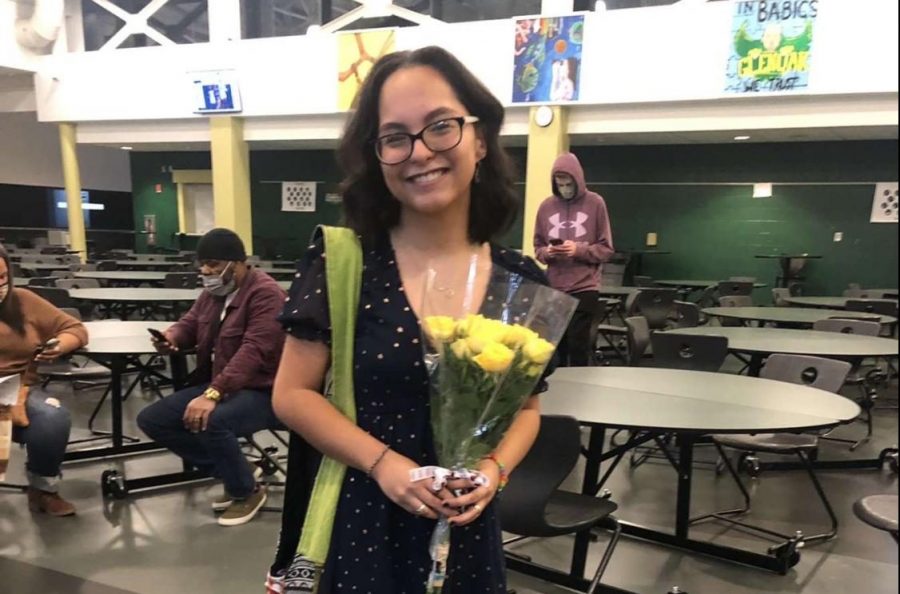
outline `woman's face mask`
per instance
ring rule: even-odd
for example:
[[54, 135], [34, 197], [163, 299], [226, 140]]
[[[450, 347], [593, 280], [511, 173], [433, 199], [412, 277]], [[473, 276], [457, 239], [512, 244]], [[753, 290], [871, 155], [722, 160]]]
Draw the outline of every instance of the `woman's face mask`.
[[226, 281], [225, 277], [233, 263], [230, 261], [223, 271], [219, 274], [202, 275], [202, 282], [204, 289], [214, 296], [221, 297], [227, 296], [236, 289], [236, 284], [233, 273], [230, 279]]
[[0, 285], [0, 303], [4, 302], [9, 293], [10, 285], [9, 281], [7, 281]]

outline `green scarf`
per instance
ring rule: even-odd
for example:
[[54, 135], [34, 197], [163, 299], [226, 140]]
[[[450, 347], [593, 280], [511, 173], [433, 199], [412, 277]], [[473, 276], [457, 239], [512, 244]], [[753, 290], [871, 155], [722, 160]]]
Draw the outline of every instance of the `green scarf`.
[[[331, 327], [331, 391], [330, 402], [352, 422], [356, 424], [356, 413], [353, 380], [353, 358], [355, 329], [360, 293], [362, 269], [362, 250], [358, 237], [351, 229], [321, 226], [317, 230], [324, 235], [326, 276]], [[316, 583], [325, 563], [330, 546], [338, 502], [347, 466], [329, 457], [323, 457], [316, 479], [304, 523], [298, 554], [316, 566]]]

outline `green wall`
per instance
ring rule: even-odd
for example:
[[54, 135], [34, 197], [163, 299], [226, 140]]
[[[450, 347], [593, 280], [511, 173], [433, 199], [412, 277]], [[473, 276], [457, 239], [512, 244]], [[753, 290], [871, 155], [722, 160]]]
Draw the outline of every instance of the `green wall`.
[[[647, 146], [575, 147], [592, 189], [604, 195], [609, 206], [617, 248], [642, 248], [647, 232], [658, 232], [661, 250], [673, 251], [672, 255], [645, 258], [645, 272], [657, 278], [723, 278], [734, 275], [756, 276], [763, 282], [773, 283], [777, 272], [777, 262], [753, 259], [755, 254], [799, 251], [824, 256], [823, 260], [809, 262], [806, 294], [839, 294], [851, 281], [874, 287], [897, 287], [898, 226], [868, 223], [874, 182], [898, 180], [898, 146], [896, 141], [858, 142]], [[267, 258], [296, 258], [303, 253], [312, 230], [319, 223], [334, 224], [340, 221], [340, 205], [325, 203], [326, 194], [336, 192], [340, 176], [332, 150], [251, 152], [251, 180], [254, 251]], [[157, 214], [158, 245], [175, 246], [173, 235], [177, 230], [177, 194], [168, 169], [209, 169], [209, 153], [133, 153], [132, 158], [135, 228], [141, 230], [143, 213]], [[281, 181], [318, 181], [317, 213], [285, 213], [281, 211]], [[775, 182], [773, 199], [752, 199], [750, 183]], [[522, 215], [502, 243], [520, 249]], [[524, 178], [525, 149], [511, 149], [520, 179]], [[844, 241], [836, 244], [832, 239], [835, 231], [844, 232]], [[145, 237], [138, 235], [136, 249], [145, 248]], [[760, 291], [759, 301], [768, 301], [768, 291]], [[155, 184], [162, 183], [162, 193], [155, 193]]]
[[[143, 229], [143, 218], [145, 214], [155, 214], [157, 227], [157, 246], [173, 248], [178, 247], [175, 236], [178, 231], [177, 192], [176, 186], [172, 181], [170, 169], [211, 169], [210, 153], [194, 152], [174, 152], [168, 153], [142, 152], [131, 154], [131, 164], [134, 207], [134, 227], [137, 232], [134, 249], [139, 252], [147, 251], [146, 236], [140, 233]], [[158, 183], [162, 190], [157, 194], [156, 187]]]
[[[647, 232], [659, 234], [659, 249], [673, 254], [644, 257], [644, 273], [655, 278], [722, 279], [731, 276], [755, 276], [773, 286], [778, 270], [777, 261], [754, 259], [754, 255], [798, 252], [824, 256], [822, 260], [809, 261], [805, 272], [805, 294], [839, 294], [852, 281], [871, 287], [895, 288], [898, 284], [898, 225], [869, 223], [874, 182], [898, 180], [897, 141], [871, 142], [800, 143], [634, 147], [577, 147], [573, 149], [583, 162], [591, 188], [605, 197], [609, 210], [617, 249], [643, 249]], [[753, 182], [775, 182], [773, 198], [752, 199]], [[769, 290], [757, 293], [758, 302], [770, 302]], [[835, 243], [832, 236], [839, 231], [844, 234], [843, 242]], [[778, 185], [780, 181], [803, 185]]]

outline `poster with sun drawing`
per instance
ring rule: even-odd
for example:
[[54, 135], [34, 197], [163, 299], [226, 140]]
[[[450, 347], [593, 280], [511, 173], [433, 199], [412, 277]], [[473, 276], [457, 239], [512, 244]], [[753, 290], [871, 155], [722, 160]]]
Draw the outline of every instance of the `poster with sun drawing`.
[[341, 112], [350, 110], [360, 87], [376, 62], [385, 55], [394, 51], [396, 43], [396, 31], [392, 29], [384, 29], [359, 32], [344, 33], [337, 35], [338, 43], [339, 68], [338, 73], [338, 108]]
[[582, 15], [548, 18], [521, 18], [515, 20], [513, 103], [565, 103], [577, 101], [580, 95], [585, 19]]
[[870, 222], [875, 223], [898, 223], [898, 209], [900, 209], [900, 193], [898, 193], [898, 182], [892, 182], [890, 183], [880, 183], [876, 185]]
[[316, 182], [282, 182], [282, 212], [316, 212]]
[[815, 27], [819, 11], [819, 0], [806, 0], [802, 2], [779, 2], [755, 0], [735, 2], [732, 23], [732, 40], [727, 67], [725, 92], [737, 94], [796, 91], [808, 88]]

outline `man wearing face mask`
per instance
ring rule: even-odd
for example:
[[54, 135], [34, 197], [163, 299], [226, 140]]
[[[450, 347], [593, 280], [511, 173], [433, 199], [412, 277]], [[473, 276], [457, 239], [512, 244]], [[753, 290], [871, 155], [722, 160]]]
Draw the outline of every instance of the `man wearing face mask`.
[[254, 470], [241, 452], [238, 437], [280, 426], [272, 409], [271, 392], [285, 336], [277, 320], [287, 295], [270, 276], [247, 266], [244, 245], [234, 232], [222, 228], [211, 230], [200, 239], [196, 250], [205, 291], [187, 313], [164, 333], [165, 341], [153, 339], [157, 350], [164, 355], [177, 350], [196, 349], [197, 367], [189, 379], [189, 386], [143, 409], [137, 419], [138, 425], [150, 437], [199, 469], [207, 471], [224, 482], [225, 494], [211, 504], [214, 510], [222, 512], [217, 522], [225, 527], [250, 522], [266, 501], [265, 489], [257, 484]]
[[607, 207], [602, 197], [587, 190], [583, 169], [577, 157], [569, 152], [557, 158], [551, 173], [553, 194], [540, 205], [535, 223], [534, 246], [537, 259], [547, 265], [547, 275], [552, 286], [579, 299], [579, 305], [570, 323], [565, 336], [558, 349], [560, 364], [564, 366], [588, 366], [592, 361], [592, 340], [595, 335], [593, 327], [598, 311], [599, 289], [602, 263], [606, 261], [615, 253]]

